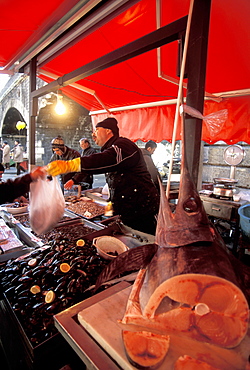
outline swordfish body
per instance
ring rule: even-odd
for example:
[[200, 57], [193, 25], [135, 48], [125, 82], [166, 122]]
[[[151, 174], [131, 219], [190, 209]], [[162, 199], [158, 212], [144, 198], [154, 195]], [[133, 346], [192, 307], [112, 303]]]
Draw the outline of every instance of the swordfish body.
[[[237, 347], [245, 337], [248, 330], [249, 316], [249, 308], [244, 288], [239, 282], [231, 262], [230, 254], [224, 242], [214, 227], [209, 221], [196, 188], [193, 183], [186, 165], [184, 147], [183, 154], [178, 202], [175, 211], [171, 211], [167, 198], [162, 188], [160, 208], [157, 223], [155, 242], [158, 247], [156, 253], [147, 267], [140, 270], [135, 281], [128, 300], [125, 314], [121, 322], [132, 329], [123, 331], [123, 341], [129, 360], [139, 368], [146, 368], [141, 364], [150, 363], [154, 357], [153, 365], [147, 368], [155, 368], [160, 365], [163, 360], [162, 347], [167, 353], [171, 339], [171, 334], [180, 335], [181, 337], [219, 347], [228, 349]], [[145, 335], [145, 343], [143, 351], [139, 355], [134, 344], [136, 328], [141, 328], [139, 342]], [[231, 369], [245, 369], [247, 359], [242, 357], [241, 363]], [[216, 361], [210, 359], [210, 365], [216, 365]], [[156, 339], [148, 333], [159, 335]], [[228, 364], [224, 365], [223, 369], [228, 369]], [[157, 346], [158, 342], [162, 342], [162, 346]], [[202, 355], [209, 358], [209, 353]]]

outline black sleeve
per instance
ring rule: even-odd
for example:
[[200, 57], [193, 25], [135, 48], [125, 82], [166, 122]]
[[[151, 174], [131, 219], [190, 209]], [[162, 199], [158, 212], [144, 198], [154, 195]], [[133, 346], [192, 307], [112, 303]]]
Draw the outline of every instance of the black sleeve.
[[139, 148], [133, 143], [129, 140], [124, 138], [118, 138], [112, 146], [99, 153], [94, 154], [87, 156], [81, 157], [81, 171], [90, 173], [95, 174], [125, 170], [130, 170], [133, 166], [140, 161], [140, 156], [141, 154]]
[[13, 180], [9, 179], [5, 182], [0, 184], [0, 204], [2, 204], [6, 202], [11, 202], [18, 197], [25, 194], [25, 193], [29, 192], [29, 186], [32, 181], [30, 174], [26, 174]]

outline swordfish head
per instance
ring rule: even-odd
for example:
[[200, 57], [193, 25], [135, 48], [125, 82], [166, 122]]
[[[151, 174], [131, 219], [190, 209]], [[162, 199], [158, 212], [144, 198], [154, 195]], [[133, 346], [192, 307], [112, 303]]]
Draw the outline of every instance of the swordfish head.
[[183, 161], [181, 171], [180, 183], [178, 201], [174, 213], [170, 208], [168, 200], [162, 186], [161, 187], [161, 194], [160, 207], [158, 216], [155, 240], [158, 245], [162, 247], [177, 247], [192, 244], [196, 242], [213, 242], [213, 229], [209, 221], [197, 190], [190, 175], [186, 165], [185, 164], [185, 156], [183, 156]]

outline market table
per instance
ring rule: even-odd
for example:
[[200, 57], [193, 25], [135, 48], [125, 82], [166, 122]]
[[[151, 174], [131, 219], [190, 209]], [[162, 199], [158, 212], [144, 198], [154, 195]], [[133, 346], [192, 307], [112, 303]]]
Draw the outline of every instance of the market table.
[[228, 221], [230, 225], [234, 224], [235, 228], [235, 232], [234, 236], [232, 252], [236, 255], [238, 251], [238, 247], [240, 234], [240, 220], [238, 212], [239, 207], [248, 202], [244, 200], [237, 201], [227, 200], [215, 198], [200, 194], [200, 197], [203, 203], [203, 205], [208, 216], [209, 216], [213, 222], [216, 218]]

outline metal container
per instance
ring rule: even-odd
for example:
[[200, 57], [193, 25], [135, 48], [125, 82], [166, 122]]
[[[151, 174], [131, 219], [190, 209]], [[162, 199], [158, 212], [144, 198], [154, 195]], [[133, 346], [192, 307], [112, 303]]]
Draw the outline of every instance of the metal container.
[[214, 186], [213, 193], [216, 196], [222, 197], [231, 198], [233, 197], [234, 191], [236, 189], [222, 187], [216, 186]]
[[[66, 227], [71, 225], [73, 226], [78, 225], [82, 225], [86, 227], [88, 227], [95, 230], [102, 230], [104, 227], [104, 225], [94, 223], [81, 217], [79, 217], [72, 212], [68, 211], [65, 211], [64, 215], [71, 218], [65, 221], [61, 221], [57, 224], [55, 228], [50, 231], [56, 230], [56, 228]], [[14, 224], [13, 224], [16, 228], [21, 240], [25, 242], [25, 244], [31, 247], [35, 247], [40, 246], [44, 244], [42, 237], [38, 236], [37, 236], [33, 233], [31, 228], [23, 226], [20, 222], [15, 222], [12, 217], [12, 219], [13, 220], [9, 222], [14, 222]]]
[[235, 190], [236, 192], [235, 185], [238, 181], [238, 180], [227, 178], [214, 178], [214, 182], [213, 193], [216, 197], [232, 199], [235, 192]]

